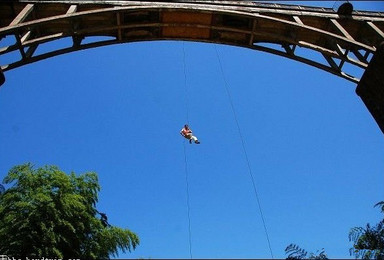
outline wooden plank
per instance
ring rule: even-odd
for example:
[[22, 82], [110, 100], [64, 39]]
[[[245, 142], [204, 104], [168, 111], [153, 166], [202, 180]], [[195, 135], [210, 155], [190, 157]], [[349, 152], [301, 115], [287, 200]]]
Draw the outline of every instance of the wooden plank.
[[29, 47], [26, 53], [26, 57], [29, 58], [31, 58], [33, 55], [38, 46], [38, 44], [34, 45], [33, 45]]
[[304, 25], [304, 24], [298, 16], [293, 16], [293, 18], [298, 24], [303, 25]]
[[367, 62], [358, 61], [353, 59], [346, 55], [342, 56], [337, 52], [336, 51], [321, 47], [304, 41], [299, 41], [299, 46], [306, 47], [319, 52], [325, 55], [333, 57], [336, 57], [344, 61], [347, 61], [352, 64], [364, 69], [367, 68], [368, 64]]
[[334, 19], [330, 19], [330, 20], [337, 28], [344, 36], [350, 40], [355, 41], [353, 37], [344, 29], [340, 23], [339, 23]]
[[24, 8], [16, 17], [9, 25], [9, 26], [13, 26], [18, 24], [24, 21], [33, 9], [34, 5], [35, 4], [27, 4]]
[[26, 45], [30, 45], [38, 43], [46, 42], [52, 40], [54, 40], [60, 38], [65, 34], [61, 32], [55, 34], [49, 35], [42, 37], [33, 39], [25, 42]]
[[338, 54], [337, 52], [320, 46], [316, 45], [303, 41], [298, 41], [299, 45], [305, 47], [306, 47], [319, 52], [327, 55], [334, 56], [338, 56]]
[[296, 45], [293, 45], [291, 48], [288, 44], [285, 44], [281, 46], [286, 50], [286, 53], [290, 55], [294, 55], [294, 52], [296, 48]]
[[8, 69], [9, 65], [10, 64], [5, 64], [7, 65], [1, 65], [1, 70], [4, 71], [7, 69]]
[[369, 22], [366, 23], [377, 33], [384, 39], [384, 32], [379, 29], [376, 25], [369, 21]]
[[341, 56], [346, 56], [347, 54], [347, 50], [345, 50], [338, 44], [336, 44], [335, 49], [337, 53]]
[[253, 44], [254, 36], [254, 32], [256, 28], [257, 20], [255, 19], [253, 20], [252, 31], [250, 36], [249, 45], [252, 46]]
[[290, 58], [303, 63], [314, 67], [320, 69], [338, 76], [355, 83], [357, 84], [360, 80], [356, 78], [343, 72], [334, 70], [332, 67], [323, 64], [313, 60], [298, 56], [291, 56], [284, 52], [267, 47], [255, 45], [253, 45], [252, 49], [269, 53], [285, 57]]
[[28, 32], [24, 34], [20, 40], [21, 43], [23, 43], [30, 38], [31, 34], [31, 31], [28, 31]]
[[357, 66], [362, 68], [365, 69], [368, 67], [368, 62], [364, 62], [360, 61], [354, 59], [349, 56], [346, 57], [346, 58], [348, 61], [350, 63]]
[[351, 50], [356, 57], [362, 62], [368, 64], [367, 57], [364, 56], [360, 53], [358, 49], [353, 48], [352, 50]]
[[0, 48], [0, 55], [13, 51], [17, 50], [18, 48], [17, 44], [15, 44], [13, 45]]
[[335, 70], [340, 72], [341, 70], [340, 68], [333, 59], [333, 58], [322, 53], [323, 56], [327, 61], [331, 67]]
[[71, 5], [67, 11], [66, 14], [71, 14], [76, 12], [77, 10], [77, 5]]
[[117, 12], [116, 16], [117, 22], [118, 31], [118, 35], [117, 37], [120, 42], [122, 40], [122, 36], [121, 21], [121, 17], [120, 12]]

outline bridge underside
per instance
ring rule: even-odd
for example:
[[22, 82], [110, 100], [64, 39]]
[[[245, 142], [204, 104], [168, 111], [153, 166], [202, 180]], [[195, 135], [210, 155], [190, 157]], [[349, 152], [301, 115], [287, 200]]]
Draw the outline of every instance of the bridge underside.
[[[384, 39], [384, 13], [356, 11], [346, 15], [338, 13], [331, 8], [308, 7], [243, 1], [181, 0], [174, 1], [154, 0], [143, 1], [83, 0], [23, 0], [13, 1], [1, 0], [0, 5], [0, 43], [5, 38], [15, 38], [14, 42], [0, 46], [0, 86], [5, 80], [3, 72], [51, 57], [75, 51], [113, 44], [140, 41], [165, 40], [185, 40], [233, 45], [266, 52], [295, 60], [323, 70], [358, 84], [357, 91], [384, 133], [384, 72], [383, 54], [376, 49]], [[66, 40], [67, 45], [45, 51], [44, 44], [61, 40]], [[20, 58], [8, 62], [3, 58], [14, 52]], [[365, 72], [361, 80], [354, 73], [359, 70]], [[319, 55], [316, 61], [313, 52]], [[355, 69], [351, 72], [347, 71], [350, 67]]]

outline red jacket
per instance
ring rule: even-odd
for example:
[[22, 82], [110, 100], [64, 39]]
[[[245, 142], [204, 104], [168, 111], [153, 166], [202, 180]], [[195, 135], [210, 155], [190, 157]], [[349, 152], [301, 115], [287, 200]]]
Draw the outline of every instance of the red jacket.
[[185, 136], [190, 135], [192, 135], [192, 130], [190, 129], [182, 128], [180, 132], [181, 134], [181, 135]]

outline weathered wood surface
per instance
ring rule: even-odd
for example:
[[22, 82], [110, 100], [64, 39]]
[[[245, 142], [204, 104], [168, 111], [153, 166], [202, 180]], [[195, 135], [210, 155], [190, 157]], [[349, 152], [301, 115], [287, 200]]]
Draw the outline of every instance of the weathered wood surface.
[[[141, 41], [166, 40], [185, 40], [233, 45], [271, 53], [302, 62], [356, 83], [360, 82], [359, 75], [353, 75], [346, 64], [359, 69], [363, 74], [384, 38], [384, 13], [353, 10], [352, 15], [341, 15], [331, 8], [323, 8], [244, 1], [217, 1], [201, 0], [157, 1], [59, 0], [30, 0], [4, 1], [0, 2], [0, 39], [13, 38], [10, 44], [0, 45], [0, 57], [1, 71], [6, 71], [47, 58], [79, 50], [113, 44]], [[45, 43], [59, 39], [66, 43], [66, 47], [36, 54], [36, 50]], [[384, 97], [370, 99], [364, 94], [360, 95], [366, 104], [374, 102], [384, 104]], [[12, 52], [18, 53], [20, 59], [6, 62], [5, 56]], [[315, 60], [310, 51], [300, 51], [309, 50], [322, 54]], [[365, 93], [379, 93], [372, 89], [384, 87], [369, 85], [372, 90]], [[369, 108], [379, 124], [383, 125], [383, 119], [379, 119]], [[377, 63], [378, 71], [384, 71], [382, 63]], [[86, 41], [90, 37], [94, 41]], [[383, 110], [383, 106], [375, 106]]]
[[[351, 16], [339, 16], [334, 9], [263, 3], [255, 3], [247, 1], [99, 1], [52, 1], [22, 0], [0, 2], [0, 36], [14, 35], [17, 43], [0, 49], [0, 55], [13, 51], [20, 51], [22, 58], [16, 62], [0, 65], [4, 71], [49, 57], [76, 50], [123, 42], [158, 40], [187, 40], [235, 45], [268, 52], [300, 61], [358, 83], [358, 78], [342, 70], [345, 62], [364, 69], [367, 67], [369, 54], [373, 54], [381, 41], [384, 29], [384, 13], [355, 11]], [[34, 56], [32, 51], [26, 52], [30, 48], [35, 49], [42, 43], [68, 37], [72, 39], [72, 45], [66, 48]], [[307, 48], [321, 53], [325, 56], [325, 60], [317, 61], [296, 54], [297, 47]], [[84, 39], [92, 36], [105, 36], [104, 40], [90, 44], [81, 44]], [[275, 47], [266, 47], [263, 43], [273, 43]]]

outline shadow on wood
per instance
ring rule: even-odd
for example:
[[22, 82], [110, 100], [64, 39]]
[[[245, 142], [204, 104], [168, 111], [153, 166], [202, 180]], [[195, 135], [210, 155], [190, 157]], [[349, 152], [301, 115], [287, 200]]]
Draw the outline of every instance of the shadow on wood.
[[356, 89], [356, 93], [360, 96], [362, 100], [374, 118], [384, 134], [384, 68], [384, 41], [378, 47], [359, 83]]
[[2, 86], [3, 85], [5, 81], [5, 77], [3, 72], [0, 68], [0, 86]]

